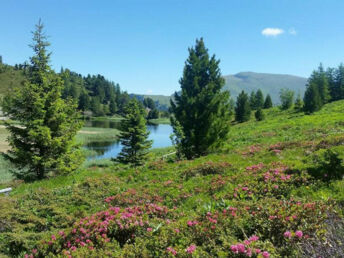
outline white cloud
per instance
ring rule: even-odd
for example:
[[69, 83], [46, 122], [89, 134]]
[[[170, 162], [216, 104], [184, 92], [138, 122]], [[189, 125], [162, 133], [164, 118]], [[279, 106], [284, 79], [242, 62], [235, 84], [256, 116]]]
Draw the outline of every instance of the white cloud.
[[263, 33], [261, 34], [267, 37], [275, 37], [279, 36], [279, 35], [284, 33], [284, 30], [280, 28], [267, 28], [263, 29], [261, 33]]
[[154, 93], [152, 92], [154, 91], [150, 89], [149, 88], [146, 92], [147, 95]]
[[288, 34], [295, 35], [297, 34], [297, 31], [294, 29], [296, 28], [291, 27], [293, 28], [290, 28], [288, 32], [290, 33]]

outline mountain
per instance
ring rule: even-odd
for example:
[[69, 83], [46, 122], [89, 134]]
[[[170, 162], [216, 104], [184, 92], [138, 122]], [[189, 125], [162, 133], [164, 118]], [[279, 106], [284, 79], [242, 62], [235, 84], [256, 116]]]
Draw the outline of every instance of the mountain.
[[241, 72], [236, 74], [224, 76], [226, 82], [224, 88], [225, 90], [229, 90], [232, 98], [236, 99], [236, 98], [242, 90], [249, 93], [253, 90], [261, 89], [264, 95], [270, 94], [271, 98], [274, 103], [279, 103], [279, 91], [283, 88], [287, 88], [294, 91], [296, 95], [299, 93], [303, 96], [307, 79], [305, 78], [291, 75], [277, 74], [262, 73], [246, 72]]

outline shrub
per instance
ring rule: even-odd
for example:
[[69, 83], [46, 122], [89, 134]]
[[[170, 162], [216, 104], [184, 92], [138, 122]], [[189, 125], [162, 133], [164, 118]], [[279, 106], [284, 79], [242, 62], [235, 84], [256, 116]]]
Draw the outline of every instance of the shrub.
[[186, 179], [197, 176], [202, 176], [219, 174], [223, 174], [227, 168], [231, 166], [231, 164], [226, 162], [220, 162], [216, 163], [212, 162], [207, 162], [195, 167], [186, 170], [182, 173], [182, 177]]
[[344, 174], [344, 146], [336, 146], [329, 149], [321, 149], [315, 152], [311, 157], [311, 162], [318, 165], [315, 167], [309, 168], [308, 171], [313, 177], [326, 181], [333, 179], [342, 179]]
[[265, 119], [265, 116], [262, 110], [263, 109], [258, 109], [255, 113], [255, 117], [257, 121], [261, 121]]

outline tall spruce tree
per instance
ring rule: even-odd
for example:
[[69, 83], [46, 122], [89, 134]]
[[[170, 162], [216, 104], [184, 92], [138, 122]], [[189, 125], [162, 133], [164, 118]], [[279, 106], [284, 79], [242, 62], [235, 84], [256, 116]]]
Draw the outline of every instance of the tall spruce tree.
[[235, 120], [238, 122], [246, 122], [246, 121], [250, 120], [251, 113], [251, 109], [248, 95], [243, 91], [242, 91], [237, 98], [235, 110]]
[[121, 152], [115, 160], [116, 161], [134, 166], [138, 166], [143, 164], [149, 149], [151, 147], [152, 141], [148, 141], [149, 132], [146, 126], [146, 121], [144, 117], [144, 111], [137, 101], [136, 99], [132, 99], [125, 108], [125, 118], [121, 124], [121, 128], [120, 141], [123, 147]]
[[264, 105], [264, 97], [262, 91], [259, 89], [258, 89], [255, 95], [255, 107], [258, 111], [258, 109], [262, 109]]
[[77, 111], [77, 104], [71, 99], [65, 100], [61, 99], [63, 84], [62, 80], [51, 70], [49, 63], [51, 54], [47, 52], [47, 47], [50, 45], [43, 31], [43, 25], [40, 20], [33, 35], [33, 43], [32, 47], [34, 54], [30, 60], [28, 79], [22, 86], [17, 88], [6, 97], [3, 103], [3, 109], [6, 115], [12, 119], [20, 122], [20, 126], [7, 123], [6, 126], [10, 133], [8, 140], [11, 147], [6, 156], [16, 167], [20, 171], [15, 173], [18, 178], [29, 179], [41, 179], [47, 176], [49, 172], [60, 173], [70, 172], [76, 169], [82, 161], [81, 154], [77, 146], [74, 141], [74, 137], [82, 125], [79, 119], [79, 114]]
[[250, 106], [251, 110], [256, 110], [256, 95], [254, 91], [251, 91], [249, 99]]
[[312, 113], [321, 109], [322, 105], [322, 101], [319, 92], [319, 90], [316, 84], [312, 82], [310, 82], [307, 86], [307, 88], [304, 95], [304, 111], [307, 113]]
[[321, 100], [323, 106], [325, 104], [330, 100], [329, 85], [326, 73], [323, 68], [322, 64], [320, 64], [315, 78], [316, 84], [318, 88], [319, 93]]
[[189, 159], [205, 154], [218, 148], [226, 139], [228, 135], [230, 115], [229, 98], [229, 93], [226, 91], [222, 91], [225, 82], [221, 75], [219, 64], [220, 61], [215, 58], [215, 56], [209, 57], [208, 50], [205, 46], [202, 38], [196, 41], [196, 46], [189, 49], [189, 56], [185, 63], [183, 76], [180, 80], [181, 90], [181, 94], [175, 93], [174, 97], [174, 101], [171, 101], [171, 109], [172, 113], [171, 122], [174, 128], [181, 128], [183, 134], [177, 133], [176, 137], [183, 135], [183, 139], [178, 139], [174, 141], [181, 145], [177, 149], [182, 151], [184, 156]]
[[272, 101], [270, 94], [266, 94], [268, 95], [266, 96], [263, 108], [266, 109], [268, 109], [272, 107], [273, 106]]

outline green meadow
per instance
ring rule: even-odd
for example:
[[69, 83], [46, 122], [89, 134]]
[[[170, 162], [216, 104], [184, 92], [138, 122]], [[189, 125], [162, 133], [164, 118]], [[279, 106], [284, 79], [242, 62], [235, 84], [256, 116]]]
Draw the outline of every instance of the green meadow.
[[[14, 188], [10, 196], [0, 196], [0, 255], [8, 256], [36, 255], [40, 257], [61, 256], [86, 257], [167, 257], [175, 255], [179, 257], [195, 257], [240, 257], [242, 249], [256, 257], [308, 257], [317, 254], [331, 256], [331, 250], [342, 250], [344, 238], [343, 208], [344, 202], [344, 180], [336, 174], [344, 169], [344, 101], [337, 101], [325, 105], [320, 111], [308, 116], [291, 110], [281, 111], [276, 107], [264, 111], [266, 116], [265, 120], [258, 122], [254, 120], [239, 124], [232, 122], [229, 139], [219, 152], [195, 159], [178, 161], [174, 155], [165, 155], [174, 152], [173, 148], [151, 150], [145, 166], [134, 168], [116, 164], [109, 160], [88, 161], [75, 173], [29, 183], [17, 181], [5, 181], [1, 186]], [[112, 129], [83, 128], [77, 136], [78, 141], [111, 140], [118, 132]], [[9, 178], [3, 171], [1, 175]]]

